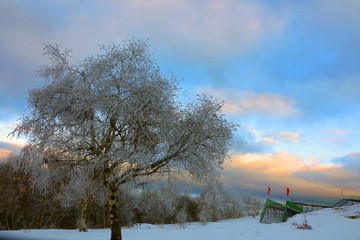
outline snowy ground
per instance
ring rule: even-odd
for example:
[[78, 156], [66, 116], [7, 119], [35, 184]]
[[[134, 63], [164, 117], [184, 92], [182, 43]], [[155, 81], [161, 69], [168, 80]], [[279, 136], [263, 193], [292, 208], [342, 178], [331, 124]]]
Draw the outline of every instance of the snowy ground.
[[[209, 223], [205, 225], [198, 223], [185, 224], [184, 226], [174, 225], [155, 225], [143, 224], [128, 228], [123, 228], [123, 239], [128, 240], [140, 240], [144, 239], [151, 240], [197, 240], [201, 239], [212, 240], [225, 240], [229, 239], [254, 240], [258, 239], [277, 240], [285, 239], [300, 240], [317, 240], [321, 239], [332, 240], [360, 240], [360, 204], [358, 205], [341, 208], [322, 210], [305, 214], [299, 214], [289, 219], [288, 222], [276, 224], [259, 224], [259, 217], [255, 218], [248, 217], [239, 219], [227, 220], [215, 223]], [[57, 239], [76, 240], [85, 239], [87, 240], [110, 239], [110, 230], [104, 229], [102, 230], [89, 230], [89, 232], [83, 233], [73, 230], [36, 230], [0, 231], [0, 239]], [[304, 230], [298, 229], [293, 223], [301, 225], [305, 217], [308, 222], [308, 224], [312, 226], [312, 230]]]

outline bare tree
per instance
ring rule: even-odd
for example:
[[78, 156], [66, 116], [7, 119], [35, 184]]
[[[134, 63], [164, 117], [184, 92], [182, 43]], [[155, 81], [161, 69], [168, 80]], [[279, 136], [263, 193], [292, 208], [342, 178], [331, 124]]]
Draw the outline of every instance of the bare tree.
[[118, 193], [120, 185], [138, 178], [152, 176], [158, 174], [171, 174], [187, 171], [194, 179], [199, 180], [216, 175], [228, 156], [229, 142], [237, 125], [225, 120], [221, 112], [222, 104], [207, 96], [199, 96], [198, 102], [184, 106], [178, 100], [180, 91], [178, 78], [171, 74], [163, 74], [150, 55], [147, 43], [142, 40], [128, 40], [122, 45], [102, 46], [103, 54], [87, 58], [78, 65], [71, 65], [68, 61], [71, 51], [67, 50], [61, 52], [58, 46], [46, 44], [44, 49], [50, 60], [50, 65], [40, 67], [39, 76], [49, 80], [44, 87], [30, 90], [28, 100], [29, 111], [22, 119], [12, 134], [26, 134], [29, 138], [28, 144], [38, 149], [38, 161], [44, 161], [41, 155], [50, 150], [55, 155], [45, 163], [64, 168], [75, 165], [88, 169], [100, 169], [108, 193], [111, 239], [121, 239], [118, 204]]

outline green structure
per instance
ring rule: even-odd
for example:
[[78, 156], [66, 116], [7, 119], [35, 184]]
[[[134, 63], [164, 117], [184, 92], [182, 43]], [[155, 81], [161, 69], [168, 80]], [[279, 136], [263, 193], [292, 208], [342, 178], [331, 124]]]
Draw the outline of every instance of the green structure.
[[284, 222], [290, 217], [296, 214], [303, 212], [302, 208], [293, 203], [293, 202], [288, 201], [287, 200], [285, 205], [283, 205], [270, 199], [267, 199], [261, 214], [260, 217], [260, 222], [263, 223], [277, 223]]
[[260, 217], [260, 223], [279, 223], [284, 222], [290, 217], [295, 215], [299, 213], [313, 211], [328, 208], [336, 207], [349, 206], [356, 204], [360, 204], [360, 196], [348, 196], [342, 198], [334, 204], [330, 204], [322, 202], [314, 201], [305, 201], [307, 200], [297, 202], [293, 201], [286, 201], [285, 205], [281, 204], [270, 199], [267, 199], [265, 203], [262, 211]]

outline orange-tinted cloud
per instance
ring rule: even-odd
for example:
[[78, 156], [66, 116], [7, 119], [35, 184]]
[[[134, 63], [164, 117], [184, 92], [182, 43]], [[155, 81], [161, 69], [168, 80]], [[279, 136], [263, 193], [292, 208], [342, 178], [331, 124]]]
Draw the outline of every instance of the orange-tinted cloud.
[[5, 149], [0, 149], [0, 162], [2, 162], [6, 160], [6, 159], [13, 151]]
[[24, 146], [24, 145], [16, 143], [12, 143], [3, 141], [0, 140], [0, 161], [5, 161], [8, 156], [11, 154], [9, 153], [20, 151]]
[[259, 172], [259, 171], [265, 174], [286, 175], [293, 174], [297, 172], [306, 170], [310, 166], [302, 161], [299, 158], [284, 151], [280, 151], [274, 154], [243, 154], [235, 155], [230, 165], [232, 167], [236, 167], [245, 168], [249, 171], [254, 171]]
[[241, 98], [236, 101], [235, 99], [230, 99], [232, 100], [226, 102], [224, 106], [224, 112], [231, 114], [244, 115], [244, 114], [253, 113], [262, 114], [260, 115], [278, 116], [282, 117], [295, 114], [297, 111], [293, 106], [293, 100], [289, 99], [282, 96], [272, 95], [262, 95], [248, 92], [244, 94]]
[[277, 143], [275, 142], [277, 141], [272, 138], [268, 137], [267, 137], [265, 138], [260, 139], [260, 142], [271, 144]]
[[23, 148], [24, 146], [24, 144], [11, 142], [3, 141], [0, 140], [0, 149], [4, 149], [13, 151], [17, 151]]
[[247, 91], [247, 92], [236, 90], [225, 89], [221, 90], [217, 89], [211, 89], [206, 89], [206, 93], [211, 95], [220, 100], [224, 100], [225, 102], [223, 110], [226, 114], [239, 115], [255, 114], [274, 117], [286, 117], [295, 115], [299, 113], [299, 110], [294, 107], [294, 101], [291, 99], [280, 95], [268, 94], [260, 94], [253, 92]]
[[302, 139], [300, 135], [296, 133], [290, 132], [273, 132], [271, 135], [277, 140], [287, 142], [291, 142], [295, 143], [297, 142], [301, 142]]
[[256, 191], [266, 191], [268, 185], [271, 185], [275, 192], [279, 194], [287, 188], [284, 187], [289, 187], [292, 191], [293, 196], [309, 196], [309, 198], [318, 197], [334, 197], [339, 196], [342, 188], [348, 194], [353, 194], [360, 195], [360, 189], [355, 183], [360, 180], [360, 175], [345, 170], [341, 165], [329, 163], [320, 163], [314, 160], [310, 162], [306, 162], [296, 156], [284, 151], [280, 151], [273, 154], [240, 154], [233, 156], [232, 161], [225, 164], [223, 177], [223, 181], [231, 187], [235, 187], [245, 189]]

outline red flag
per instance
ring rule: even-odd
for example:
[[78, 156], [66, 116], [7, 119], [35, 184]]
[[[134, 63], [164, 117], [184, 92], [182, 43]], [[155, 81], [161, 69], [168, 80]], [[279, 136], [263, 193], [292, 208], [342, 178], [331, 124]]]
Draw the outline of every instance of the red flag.
[[271, 190], [270, 185], [268, 188], [268, 195], [269, 195]]
[[287, 186], [287, 196], [289, 196], [290, 190]]

